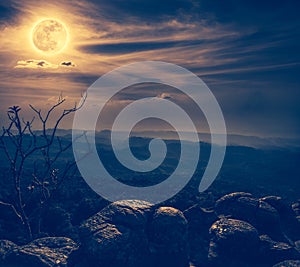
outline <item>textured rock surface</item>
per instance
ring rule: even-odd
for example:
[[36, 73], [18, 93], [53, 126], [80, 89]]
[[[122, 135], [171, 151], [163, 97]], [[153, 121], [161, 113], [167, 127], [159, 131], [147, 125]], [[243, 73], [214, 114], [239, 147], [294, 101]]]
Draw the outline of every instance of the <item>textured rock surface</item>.
[[201, 207], [200, 205], [195, 205], [184, 211], [184, 215], [188, 221], [188, 232], [189, 238], [190, 256], [190, 260], [197, 266], [206, 265], [208, 260], [208, 252], [210, 240], [209, 229], [214, 222], [218, 219], [214, 211], [214, 210]]
[[182, 252], [180, 251], [186, 250], [187, 240], [187, 222], [182, 212], [174, 208], [168, 207], [161, 207], [156, 210], [150, 223], [148, 235], [151, 242], [152, 247], [152, 251], [157, 252], [159, 251], [165, 253]]
[[168, 207], [161, 207], [155, 211], [151, 220], [149, 224], [148, 231], [149, 246], [151, 257], [151, 266], [188, 266], [187, 239], [188, 239], [187, 230], [187, 222], [182, 212], [174, 208]]
[[256, 227], [260, 234], [267, 234], [273, 238], [277, 240], [284, 240], [284, 236], [282, 235], [280, 223], [280, 217], [278, 211], [273, 207], [265, 201], [256, 199], [247, 193], [234, 193], [226, 195], [221, 198], [217, 200], [215, 208], [216, 212], [219, 216], [229, 216], [232, 218], [249, 222], [251, 224]]
[[271, 265], [285, 260], [300, 259], [300, 255], [297, 250], [290, 245], [282, 242], [278, 242], [274, 241], [269, 237], [265, 235], [259, 237], [261, 242], [260, 247], [260, 262], [263, 262], [267, 263]]
[[261, 199], [266, 202], [272, 206], [278, 211], [280, 218], [281, 228], [285, 235], [290, 239], [295, 241], [300, 239], [300, 223], [296, 217], [297, 215], [295, 211], [292, 207], [291, 205], [290, 205], [280, 197], [276, 196], [268, 196]]
[[158, 207], [143, 201], [120, 201], [112, 203], [82, 223], [75, 231], [79, 233], [80, 247], [71, 239], [63, 237], [52, 237], [38, 239], [24, 246], [19, 246], [7, 240], [0, 240], [0, 267], [49, 267], [53, 266], [84, 267], [90, 266], [97, 267], [188, 267], [190, 262], [196, 267], [272, 267], [299, 266], [300, 250], [298, 202], [291, 205], [280, 197], [270, 196], [258, 199], [248, 193], [238, 192], [223, 196], [215, 204], [203, 207], [203, 200], [182, 212], [177, 209], [170, 207]]
[[272, 267], [300, 267], [300, 262], [299, 260], [293, 261], [295, 260], [286, 260], [288, 261], [284, 261], [277, 264]]
[[258, 256], [259, 238], [257, 230], [253, 226], [246, 222], [238, 220], [232, 219], [221, 219], [213, 224], [210, 229], [211, 238], [208, 257], [213, 266], [232, 266], [230, 264], [234, 263], [241, 266], [246, 263], [250, 262]]
[[10, 241], [6, 240], [0, 240], [0, 263], [5, 261], [5, 260], [12, 252], [18, 248], [18, 246], [14, 243]]
[[146, 266], [167, 266], [164, 264], [171, 264], [168, 266], [181, 267], [186, 266], [187, 260], [187, 222], [183, 214], [179, 210], [169, 207], [162, 207], [156, 210], [149, 202], [133, 201], [121, 201], [113, 203], [109, 205], [98, 213], [87, 220], [80, 226], [80, 233], [82, 245], [77, 257], [86, 256], [89, 260], [88, 264], [95, 266], [121, 266], [125, 267]]
[[109, 205], [99, 212], [81, 224], [80, 230], [80, 234], [82, 238], [89, 236], [94, 233], [102, 229], [103, 225], [101, 224], [108, 224], [121, 225], [125, 227], [132, 228], [143, 228], [151, 211], [152, 205], [149, 203], [142, 201], [129, 200], [127, 201], [121, 201], [115, 202]]
[[142, 263], [143, 259], [148, 253], [148, 243], [145, 231], [147, 220], [151, 213], [152, 205], [149, 203], [141, 201], [135, 201], [119, 201], [111, 204], [84, 222], [80, 228], [80, 233], [82, 244], [80, 251], [80, 254], [86, 255], [89, 260], [89, 264], [95, 266], [138, 266]]
[[42, 267], [67, 266], [67, 261], [70, 254], [78, 248], [77, 244], [72, 240], [68, 238], [62, 237], [51, 237], [45, 238], [38, 239], [26, 245], [15, 248], [13, 252], [8, 255], [7, 260], [7, 265], [14, 264], [12, 265], [23, 267], [21, 266]]

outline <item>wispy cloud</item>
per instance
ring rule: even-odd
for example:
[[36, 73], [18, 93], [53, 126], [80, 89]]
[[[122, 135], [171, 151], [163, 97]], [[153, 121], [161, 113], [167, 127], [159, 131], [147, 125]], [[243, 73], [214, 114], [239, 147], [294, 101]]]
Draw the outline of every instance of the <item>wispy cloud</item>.
[[40, 60], [30, 59], [28, 60], [22, 60], [18, 61], [16, 66], [15, 67], [15, 68], [19, 68], [36, 69], [40, 69], [38, 68], [45, 69], [57, 69], [59, 65], [53, 64], [45, 60]]
[[62, 67], [67, 68], [73, 68], [77, 65], [71, 61], [64, 61], [59, 64], [54, 64], [49, 62], [45, 60], [42, 60], [31, 59], [27, 60], [22, 60], [18, 61], [16, 66], [14, 67], [17, 69], [57, 69]]
[[[275, 1], [270, 8], [269, 3], [256, 0], [250, 1], [242, 1], [158, 0], [147, 1], [133, 0], [124, 1], [114, 0], [88, 0], [62, 1], [11, 0], [1, 4], [5, 7], [0, 9], [1, 21], [0, 36], [1, 40], [0, 51], [0, 89], [2, 106], [10, 103], [35, 101], [40, 104], [63, 91], [72, 101], [79, 98], [82, 91], [103, 74], [122, 65], [144, 60], [159, 60], [174, 63], [190, 69], [206, 81], [220, 102], [224, 111], [229, 130], [239, 132], [262, 131], [274, 134], [293, 131], [300, 134], [295, 125], [299, 125], [300, 112], [299, 105], [295, 101], [299, 87], [300, 55], [298, 51], [300, 22], [297, 10], [298, 3]], [[37, 21], [46, 17], [56, 18], [64, 22], [70, 34], [70, 41], [63, 53], [53, 56], [49, 56], [38, 53], [32, 46], [30, 39], [31, 30]], [[183, 107], [187, 101], [175, 93], [158, 87], [140, 87], [128, 91], [113, 101], [115, 110], [139, 96], [172, 97], [172, 101], [181, 101]], [[281, 119], [280, 124], [276, 122], [277, 117]], [[186, 109], [192, 109], [187, 104]]]
[[74, 67], [77, 65], [71, 61], [64, 61], [60, 63], [60, 66], [67, 67]]

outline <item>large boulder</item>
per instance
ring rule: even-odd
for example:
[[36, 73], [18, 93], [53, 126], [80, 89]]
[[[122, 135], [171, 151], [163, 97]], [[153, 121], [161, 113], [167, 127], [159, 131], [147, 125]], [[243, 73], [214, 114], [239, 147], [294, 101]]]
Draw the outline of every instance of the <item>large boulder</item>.
[[280, 221], [282, 230], [286, 236], [290, 239], [295, 241], [300, 239], [300, 223], [296, 217], [297, 215], [295, 211], [295, 209], [294, 211], [291, 205], [290, 205], [280, 197], [276, 196], [268, 196], [261, 199], [262, 201], [266, 202], [275, 208], [278, 212], [280, 216]]
[[190, 260], [195, 264], [201, 266], [206, 264], [208, 259], [208, 252], [210, 240], [209, 229], [211, 226], [218, 218], [215, 213], [214, 210], [201, 207], [200, 205], [196, 204], [183, 212], [185, 217], [188, 222], [188, 230], [190, 253]]
[[187, 241], [188, 237], [187, 232], [187, 221], [184, 216], [182, 212], [174, 208], [170, 207], [160, 207], [155, 211], [151, 220], [149, 224], [148, 231], [149, 247], [151, 255], [151, 266], [189, 266], [188, 263]]
[[196, 204], [184, 211], [183, 213], [188, 222], [189, 228], [189, 229], [194, 231], [201, 232], [201, 234], [209, 236], [208, 235], [208, 230], [210, 227], [218, 218], [214, 211], [214, 210], [206, 208], [201, 207], [200, 205]]
[[244, 266], [256, 259], [258, 255], [259, 251], [258, 249], [259, 245], [259, 236], [257, 230], [253, 226], [246, 222], [238, 220], [232, 219], [221, 219], [216, 222], [211, 226], [210, 230], [211, 238], [208, 257], [210, 262], [211, 262], [212, 266]]
[[224, 212], [228, 214], [231, 214], [232, 211], [235, 211], [234, 207], [236, 203], [236, 199], [237, 200], [241, 197], [252, 197], [252, 194], [245, 192], [234, 192], [223, 196], [216, 201], [215, 209], [218, 211], [223, 213]]
[[82, 244], [79, 253], [79, 258], [86, 258], [81, 256], [84, 254], [88, 259], [88, 264], [94, 266], [140, 266], [148, 254], [148, 243], [145, 229], [147, 221], [152, 209], [152, 204], [142, 201], [128, 200], [130, 201], [119, 201], [111, 204], [87, 220], [83, 222], [80, 228], [80, 235]]
[[247, 193], [240, 192], [226, 195], [217, 200], [215, 207], [216, 212], [220, 217], [224, 216], [229, 217], [236, 219], [245, 221], [251, 224], [258, 230], [260, 234], [267, 234], [276, 240], [285, 240], [281, 230], [280, 221], [280, 217], [278, 211], [272, 206], [266, 202], [262, 200], [257, 199], [253, 197]]
[[119, 201], [112, 203], [93, 216], [88, 219], [81, 224], [80, 229], [80, 236], [84, 239], [92, 234], [97, 232], [103, 228], [103, 223], [105, 224], [109, 223], [115, 225], [121, 225], [124, 227], [136, 229], [138, 228], [142, 229], [145, 225], [152, 210], [153, 206], [149, 203], [144, 201], [132, 200]]
[[63, 267], [68, 265], [68, 259], [70, 254], [78, 249], [78, 245], [72, 240], [68, 238], [64, 237], [48, 237], [35, 240], [28, 244], [23, 246], [17, 247], [5, 258], [6, 266], [35, 267]]
[[284, 261], [277, 264], [272, 267], [300, 267], [300, 261], [298, 260], [286, 260], [288, 261]]
[[90, 264], [94, 266], [139, 266], [143, 261], [143, 257], [146, 257], [148, 253], [147, 238], [143, 230], [135, 230], [125, 227], [121, 225], [108, 224], [102, 223], [102, 229], [90, 236], [91, 237], [83, 242], [84, 254], [89, 258]]
[[300, 259], [300, 255], [298, 251], [293, 247], [290, 245], [286, 243], [273, 241], [271, 238], [266, 235], [263, 235], [259, 237], [261, 242], [260, 247], [260, 262], [263, 262], [269, 264], [267, 265], [272, 265], [279, 262], [286, 260], [293, 260]]
[[[74, 264], [84, 258], [87, 266], [133, 267], [144, 266], [158, 266], [164, 262], [169, 266], [177, 267], [185, 267], [181, 258], [184, 258], [187, 262], [187, 222], [183, 215], [179, 210], [168, 207], [162, 207], [155, 210], [155, 207], [149, 203], [142, 201], [129, 200], [127, 201], [119, 201], [111, 204], [81, 224], [80, 229], [81, 247], [77, 254], [74, 254], [72, 261], [74, 266], [81, 266]], [[170, 260], [174, 260], [172, 264], [168, 264]], [[160, 261], [156, 262], [159, 254]]]

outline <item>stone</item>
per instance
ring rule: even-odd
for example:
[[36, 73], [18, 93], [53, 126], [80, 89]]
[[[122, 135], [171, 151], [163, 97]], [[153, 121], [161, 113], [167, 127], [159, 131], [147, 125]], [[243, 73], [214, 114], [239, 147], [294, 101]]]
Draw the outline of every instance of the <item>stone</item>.
[[230, 266], [235, 263], [239, 263], [241, 267], [250, 262], [258, 256], [259, 236], [257, 230], [250, 224], [241, 220], [229, 219], [223, 219], [219, 220], [212, 225], [210, 229], [211, 238], [208, 257], [213, 266]]
[[286, 260], [288, 261], [284, 261], [277, 264], [272, 267], [300, 267], [300, 261], [298, 260]]
[[300, 259], [300, 255], [298, 251], [290, 245], [286, 243], [273, 241], [270, 237], [266, 235], [263, 235], [259, 237], [261, 242], [260, 247], [260, 262], [264, 262], [269, 264], [272, 265], [278, 262], [280, 262], [286, 260], [291, 260]]
[[100, 267], [101, 266], [139, 266], [143, 260], [143, 258], [148, 254], [147, 239], [146, 234], [142, 231], [135, 231], [123, 226], [119, 225], [108, 224], [104, 224], [102, 229], [91, 236], [84, 244], [85, 248], [84, 252], [91, 260], [94, 263], [93, 266], [99, 266], [94, 264], [98, 263]]
[[190, 252], [190, 260], [195, 264], [200, 266], [202, 265], [206, 266], [208, 259], [208, 252], [210, 240], [209, 229], [210, 227], [218, 218], [214, 211], [214, 210], [201, 207], [200, 205], [196, 204], [183, 212], [186, 219], [187, 219], [188, 223], [189, 248]]
[[295, 241], [300, 239], [300, 223], [296, 217], [297, 215], [295, 211], [293, 209], [291, 205], [290, 205], [280, 197], [276, 196], [268, 196], [261, 199], [265, 202], [266, 202], [272, 206], [278, 211], [280, 218], [280, 222], [282, 230], [287, 237], [291, 240]]
[[15, 250], [19, 247], [14, 243], [8, 240], [0, 240], [0, 262], [4, 262], [7, 257]]
[[147, 220], [147, 217], [150, 213], [152, 206], [150, 203], [144, 201], [132, 200], [126, 200], [122, 201], [119, 201], [112, 203], [93, 216], [88, 219], [81, 224], [80, 229], [80, 233], [83, 238], [85, 235], [89, 236], [93, 233], [101, 230], [103, 224], [109, 223], [119, 225], [125, 226], [130, 228], [134, 228], [138, 227], [143, 228]]
[[160, 207], [154, 212], [152, 220], [149, 224], [148, 235], [149, 243], [149, 247], [151, 255], [151, 266], [189, 266], [188, 257], [187, 244], [188, 242], [187, 221], [182, 212], [174, 208], [170, 207]]
[[149, 253], [147, 236], [145, 230], [147, 221], [152, 211], [152, 204], [142, 201], [129, 200], [127, 201], [119, 201], [109, 205], [93, 216], [82, 223], [80, 227], [80, 235], [82, 244], [79, 253], [78, 257], [72, 260], [74, 262], [78, 259], [87, 257], [89, 266], [130, 266], [134, 267], [142, 264]]
[[[241, 197], [252, 197], [252, 194], [245, 192], [234, 192], [223, 196], [216, 201], [216, 205], [215, 206], [216, 210], [222, 209], [220, 211], [228, 213], [230, 214], [231, 205], [235, 203], [237, 199], [238, 199]], [[227, 206], [227, 209], [228, 207], [227, 212], [225, 211]]]
[[210, 209], [204, 208], [196, 204], [184, 211], [183, 213], [188, 222], [190, 228], [196, 231], [200, 231], [207, 234], [208, 236], [208, 230], [212, 224], [214, 222], [218, 219], [217, 215], [216, 215], [214, 210]]
[[225, 216], [231, 218], [245, 221], [251, 224], [258, 230], [260, 234], [267, 234], [273, 238], [277, 240], [284, 240], [284, 237], [281, 231], [280, 218], [278, 211], [273, 207], [265, 201], [254, 198], [246, 193], [239, 192], [226, 195], [217, 200], [215, 207], [216, 212], [219, 217]]
[[[72, 262], [74, 263], [81, 259], [85, 259], [88, 266], [133, 267], [137, 267], [141, 266], [148, 267], [157, 266], [186, 267], [188, 262], [187, 247], [187, 222], [182, 212], [174, 208], [168, 207], [162, 207], [155, 209], [155, 207], [149, 203], [142, 201], [129, 200], [127, 201], [119, 201], [111, 204], [84, 222], [80, 227], [81, 246], [77, 254], [73, 257]], [[84, 266], [83, 262], [82, 264], [77, 266]]]
[[10, 264], [22, 267], [24, 266], [37, 267], [51, 267], [58, 266], [63, 267], [67, 266], [68, 262], [68, 258], [70, 254], [78, 249], [78, 245], [72, 240], [68, 238], [64, 237], [48, 237], [35, 240], [28, 244], [17, 248], [7, 257], [7, 264], [10, 265]]

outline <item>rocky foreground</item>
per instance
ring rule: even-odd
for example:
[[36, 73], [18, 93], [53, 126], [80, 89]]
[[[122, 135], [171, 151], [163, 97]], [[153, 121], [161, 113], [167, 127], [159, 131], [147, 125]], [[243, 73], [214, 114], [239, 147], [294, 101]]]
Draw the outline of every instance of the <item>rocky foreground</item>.
[[258, 199], [247, 193], [239, 192], [226, 195], [216, 201], [214, 207], [207, 209], [197, 204], [183, 211], [170, 207], [159, 207], [143, 201], [120, 201], [111, 204], [81, 224], [78, 230], [78, 238], [77, 242], [65, 237], [47, 237], [35, 240], [27, 245], [19, 246], [8, 240], [0, 240], [0, 266], [13, 267], [48, 267], [57, 266], [80, 267], [94, 266], [105, 267], [186, 267], [190, 266], [209, 267], [219, 266], [232, 267], [295, 267], [300, 266], [300, 202], [289, 205], [279, 197], [271, 196]]

